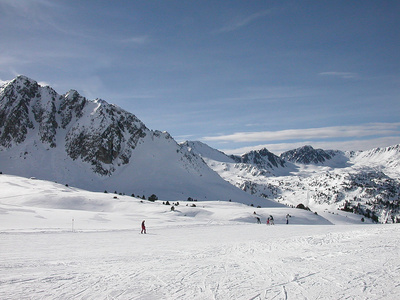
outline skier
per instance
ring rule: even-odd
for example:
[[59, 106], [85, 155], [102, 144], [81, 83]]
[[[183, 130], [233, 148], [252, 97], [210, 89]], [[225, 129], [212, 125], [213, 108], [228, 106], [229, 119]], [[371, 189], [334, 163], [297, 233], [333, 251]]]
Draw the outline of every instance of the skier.
[[141, 225], [142, 231], [141, 229], [141, 234], [144, 234], [142, 233], [146, 234], [145, 220], [143, 220]]
[[269, 225], [270, 225], [270, 218], [268, 216], [266, 224]]
[[289, 217], [291, 217], [288, 213], [286, 216], [286, 224], [289, 224]]
[[256, 217], [258, 225], [259, 224], [261, 224], [261, 221], [259, 217]]
[[274, 225], [274, 219], [272, 215], [271, 214], [269, 218], [270, 222], [269, 221], [270, 225]]

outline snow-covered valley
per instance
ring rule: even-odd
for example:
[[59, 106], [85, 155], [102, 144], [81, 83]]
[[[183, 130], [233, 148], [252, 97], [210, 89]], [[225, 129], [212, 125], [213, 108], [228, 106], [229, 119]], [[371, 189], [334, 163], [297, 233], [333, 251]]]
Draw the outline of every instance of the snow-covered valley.
[[[108, 193], [94, 193], [50, 182], [1, 174], [0, 179], [1, 194], [0, 199], [0, 299], [396, 299], [400, 292], [400, 226], [396, 224], [378, 225], [359, 221], [361, 216], [341, 211], [317, 214], [305, 210], [282, 207], [258, 208], [238, 203], [217, 201], [169, 203], [161, 200], [153, 202], [142, 199]], [[140, 234], [140, 223], [146, 219], [147, 234]], [[274, 215], [275, 225], [266, 225], [266, 217]], [[292, 215], [286, 225], [286, 214]], [[261, 224], [257, 224], [256, 217], [260, 218]]]

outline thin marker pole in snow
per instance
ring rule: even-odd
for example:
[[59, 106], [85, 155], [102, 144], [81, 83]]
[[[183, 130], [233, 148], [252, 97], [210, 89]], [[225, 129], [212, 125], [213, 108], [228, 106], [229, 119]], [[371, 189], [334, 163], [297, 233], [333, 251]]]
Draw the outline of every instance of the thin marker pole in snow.
[[72, 232], [74, 232], [74, 218], [72, 218]]

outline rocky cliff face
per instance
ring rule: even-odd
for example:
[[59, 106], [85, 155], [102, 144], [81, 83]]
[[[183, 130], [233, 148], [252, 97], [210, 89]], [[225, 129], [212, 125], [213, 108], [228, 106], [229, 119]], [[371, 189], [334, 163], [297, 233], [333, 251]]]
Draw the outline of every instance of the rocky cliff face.
[[34, 139], [38, 139], [41, 143], [46, 144], [51, 148], [64, 147], [67, 153], [73, 160], [80, 159], [91, 164], [95, 172], [101, 175], [111, 175], [115, 169], [115, 165], [128, 164], [132, 153], [139, 140], [149, 134], [153, 134], [143, 123], [132, 114], [125, 111], [102, 100], [90, 101], [83, 97], [76, 91], [72, 90], [64, 95], [59, 95], [49, 87], [42, 87], [35, 81], [24, 76], [20, 76], [4, 86], [0, 92], [0, 147], [7, 148], [23, 143], [28, 136]]
[[251, 151], [241, 156], [230, 156], [238, 163], [242, 163], [255, 165], [261, 168], [266, 169], [285, 167], [285, 161], [279, 157], [269, 151], [265, 148], [262, 148], [264, 149]]
[[38, 97], [38, 85], [24, 77], [20, 76], [0, 90], [0, 146], [10, 148], [13, 143], [17, 144], [24, 141], [29, 130], [34, 129], [34, 125], [31, 116], [30, 118], [31, 108], [31, 101], [37, 101]]
[[307, 145], [302, 147], [282, 153], [280, 156], [281, 160], [288, 161], [293, 163], [310, 164], [316, 164], [323, 163], [327, 160], [332, 159], [335, 155], [335, 151], [327, 151], [320, 149], [315, 149], [311, 146]]

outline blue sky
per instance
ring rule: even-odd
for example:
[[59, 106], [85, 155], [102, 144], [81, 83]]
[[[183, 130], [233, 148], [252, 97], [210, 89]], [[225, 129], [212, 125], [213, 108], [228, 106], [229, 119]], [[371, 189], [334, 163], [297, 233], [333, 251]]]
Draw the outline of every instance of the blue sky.
[[0, 81], [8, 81], [21, 74], [53, 87], [61, 95], [74, 88], [89, 99], [101, 98], [133, 113], [151, 129], [169, 132], [178, 142], [186, 140], [200, 140], [215, 148], [231, 153], [239, 154], [249, 150], [264, 147], [277, 154], [283, 151], [308, 144], [316, 148], [350, 150], [363, 150], [400, 143], [400, 1], [339, 1], [284, 1], [206, 1], [144, 1], [0, 0]]

